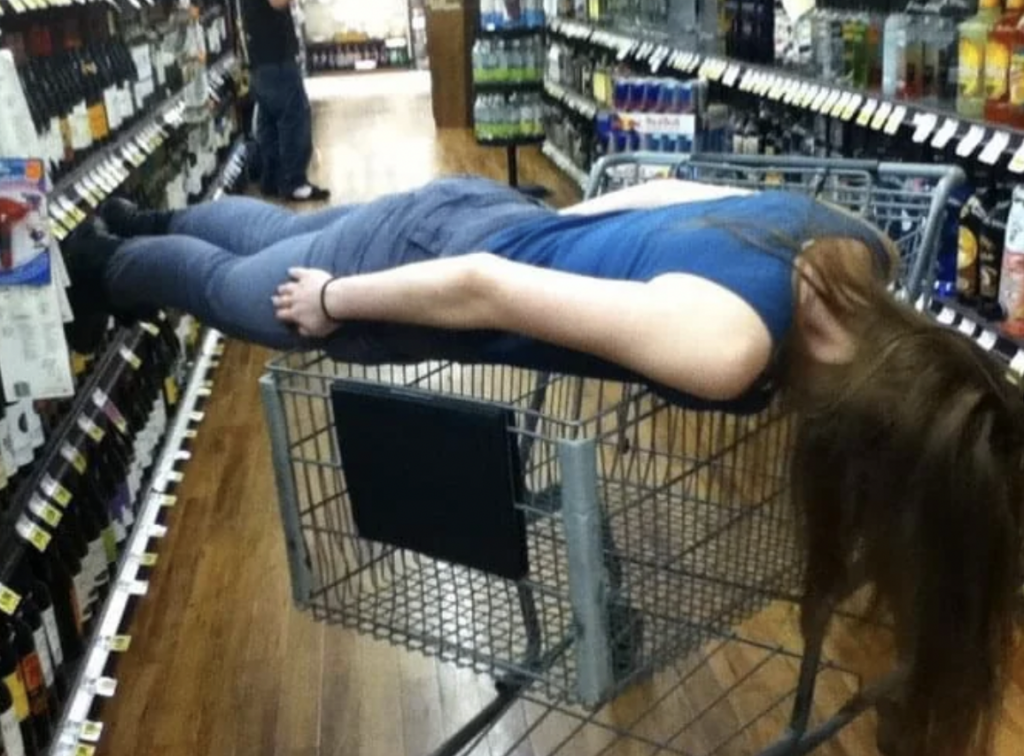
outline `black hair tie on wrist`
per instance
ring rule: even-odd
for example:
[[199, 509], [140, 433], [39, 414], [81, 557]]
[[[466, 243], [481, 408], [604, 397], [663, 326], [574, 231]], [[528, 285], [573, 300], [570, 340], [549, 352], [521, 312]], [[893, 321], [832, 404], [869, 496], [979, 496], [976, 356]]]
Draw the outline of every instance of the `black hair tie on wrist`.
[[328, 280], [322, 285], [320, 296], [320, 302], [322, 311], [326, 318], [332, 322], [337, 323], [341, 323], [342, 321], [332, 316], [329, 311], [326, 304], [326, 299], [327, 289], [329, 285], [339, 279], [336, 277]]

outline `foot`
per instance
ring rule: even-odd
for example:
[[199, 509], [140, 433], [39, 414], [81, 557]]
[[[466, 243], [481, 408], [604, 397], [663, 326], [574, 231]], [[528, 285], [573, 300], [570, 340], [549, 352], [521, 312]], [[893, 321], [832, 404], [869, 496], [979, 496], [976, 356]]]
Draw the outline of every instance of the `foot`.
[[325, 201], [330, 198], [330, 192], [326, 189], [307, 183], [285, 194], [285, 199], [294, 202], [316, 202]]
[[110, 232], [123, 238], [129, 238], [137, 236], [154, 236], [167, 234], [173, 214], [171, 211], [144, 210], [126, 199], [116, 197], [108, 200], [100, 207], [99, 213]]
[[67, 334], [70, 347], [78, 354], [93, 354], [102, 342], [111, 314], [106, 293], [105, 275], [109, 261], [123, 240], [108, 233], [99, 223], [89, 222], [79, 228], [64, 247], [64, 254], [71, 284], [68, 290], [68, 296], [75, 320], [69, 324]]

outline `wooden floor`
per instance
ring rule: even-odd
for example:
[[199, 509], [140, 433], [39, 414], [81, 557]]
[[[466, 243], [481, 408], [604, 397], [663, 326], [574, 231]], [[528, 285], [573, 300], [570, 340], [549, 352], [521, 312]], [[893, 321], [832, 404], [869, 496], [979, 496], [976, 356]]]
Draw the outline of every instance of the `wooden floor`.
[[[107, 710], [101, 756], [424, 756], [489, 700], [490, 684], [474, 674], [311, 619], [293, 608], [257, 378], [271, 354], [243, 344], [230, 344], [160, 556], [149, 593], [134, 620], [132, 649], [119, 668], [119, 694]], [[518, 756], [640, 756], [662, 752], [639, 741], [614, 741], [607, 727], [630, 728], [637, 737], [671, 744], [674, 753], [751, 755], [774, 742], [785, 722], [796, 663], [777, 649], [798, 650], [792, 608], [776, 602], [746, 622], [740, 632], [754, 643], [714, 641], [599, 714], [598, 722], [577, 733], [578, 721], [565, 714], [550, 715], [512, 751]], [[317, 155], [313, 178], [331, 187], [338, 203], [414, 186], [440, 173], [465, 172], [504, 176], [504, 152], [478, 148], [467, 133], [434, 131], [422, 75], [369, 76], [374, 90], [357, 79], [320, 78], [313, 85]], [[884, 633], [841, 622], [829, 643], [829, 655], [870, 677], [885, 669]], [[477, 756], [502, 756], [544, 711], [530, 703], [517, 706], [496, 731], [472, 752]], [[1023, 662], [1009, 697], [999, 755], [1021, 754], [1024, 736]], [[528, 150], [521, 163], [523, 180], [552, 187], [556, 204], [574, 200], [573, 188], [541, 156]], [[874, 755], [874, 719], [867, 715], [819, 752], [847, 756]], [[855, 687], [855, 677], [828, 671], [818, 684], [822, 710], [834, 710]], [[736, 738], [729, 738], [750, 719], [756, 721]]]

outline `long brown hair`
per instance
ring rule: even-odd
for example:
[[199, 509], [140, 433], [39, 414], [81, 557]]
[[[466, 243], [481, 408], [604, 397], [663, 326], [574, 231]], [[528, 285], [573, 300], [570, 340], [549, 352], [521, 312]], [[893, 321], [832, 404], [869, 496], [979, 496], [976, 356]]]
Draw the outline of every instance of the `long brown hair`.
[[813, 274], [804, 279], [853, 339], [852, 360], [834, 366], [814, 362], [801, 338], [800, 315], [782, 359], [787, 395], [798, 421], [791, 467], [794, 500], [802, 519], [807, 561], [803, 605], [804, 627], [836, 601], [858, 568], [894, 625], [897, 655], [907, 676], [899, 694], [883, 714], [894, 717], [890, 756], [972, 756], [989, 752], [1014, 640], [1014, 613], [1021, 583], [1022, 517], [1024, 498], [1024, 402], [995, 361], [977, 345], [895, 300], [882, 277], [865, 274], [871, 260], [865, 245], [852, 239], [815, 240], [799, 257]]

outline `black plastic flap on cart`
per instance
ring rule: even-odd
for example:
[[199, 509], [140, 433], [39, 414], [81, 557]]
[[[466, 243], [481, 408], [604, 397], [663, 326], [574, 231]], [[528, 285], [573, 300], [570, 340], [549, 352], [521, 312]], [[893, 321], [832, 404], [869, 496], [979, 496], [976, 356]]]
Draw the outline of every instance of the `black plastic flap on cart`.
[[524, 579], [529, 570], [524, 515], [514, 504], [521, 499], [522, 475], [513, 427], [515, 419], [512, 411], [483, 401], [382, 384], [371, 384], [341, 379], [332, 385], [336, 435], [353, 515], [359, 536], [514, 580]]

